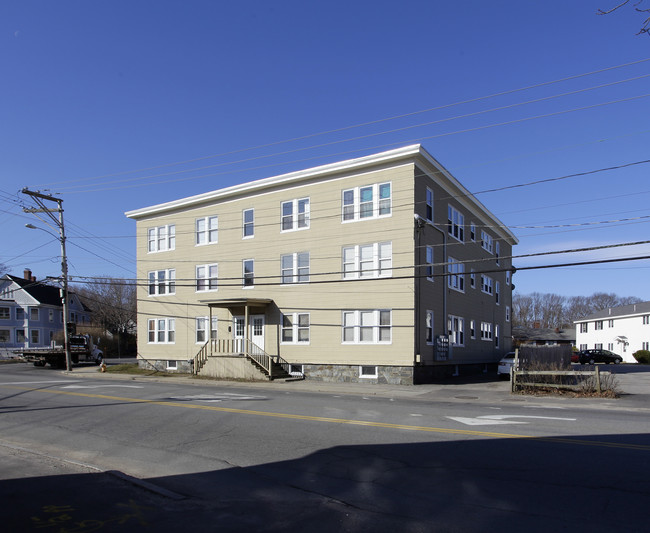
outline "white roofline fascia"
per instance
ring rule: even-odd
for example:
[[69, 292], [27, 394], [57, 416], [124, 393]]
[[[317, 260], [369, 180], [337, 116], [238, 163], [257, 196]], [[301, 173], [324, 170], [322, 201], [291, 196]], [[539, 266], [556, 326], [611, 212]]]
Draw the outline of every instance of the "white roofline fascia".
[[409, 158], [421, 157], [430, 165], [436, 169], [455, 187], [460, 191], [462, 195], [484, 213], [511, 239], [514, 245], [518, 243], [517, 237], [493, 214], [478, 200], [434, 158], [419, 144], [414, 144], [358, 158], [341, 161], [244, 183], [168, 202], [125, 212], [126, 217], [136, 219], [148, 216], [159, 215], [172, 210], [185, 208], [243, 193], [249, 193], [270, 187], [292, 182], [298, 182], [311, 178], [355, 170], [368, 166]]
[[172, 210], [199, 204], [213, 200], [222, 199], [229, 196], [255, 191], [289, 182], [300, 181], [310, 178], [357, 169], [362, 167], [396, 160], [422, 153], [422, 149], [419, 143], [363, 157], [337, 162], [244, 183], [168, 202], [126, 212], [125, 215], [129, 218], [136, 218], [159, 214]]

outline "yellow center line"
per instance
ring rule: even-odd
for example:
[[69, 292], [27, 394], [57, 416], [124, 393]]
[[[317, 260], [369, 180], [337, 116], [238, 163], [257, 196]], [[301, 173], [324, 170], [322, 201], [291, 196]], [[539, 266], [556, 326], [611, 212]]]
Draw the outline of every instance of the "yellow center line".
[[650, 445], [585, 440], [577, 438], [547, 437], [539, 437], [527, 435], [460, 429], [453, 429], [369, 421], [294, 414], [222, 407], [166, 401], [133, 398], [47, 389], [38, 389], [23, 387], [1, 385], [7, 388], [35, 392], [116, 401], [116, 402], [137, 403], [218, 412], [297, 420], [382, 428], [446, 434], [515, 439], [531, 439], [536, 441], [560, 443], [576, 445], [604, 447], [650, 451]]

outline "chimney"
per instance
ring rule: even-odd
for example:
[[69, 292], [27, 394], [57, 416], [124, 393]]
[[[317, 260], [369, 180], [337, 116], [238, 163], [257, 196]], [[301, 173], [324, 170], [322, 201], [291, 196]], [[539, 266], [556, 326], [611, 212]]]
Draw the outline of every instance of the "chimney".
[[32, 271], [30, 269], [26, 268], [24, 270], [24, 278], [25, 280], [33, 282], [36, 281], [36, 277], [32, 275]]

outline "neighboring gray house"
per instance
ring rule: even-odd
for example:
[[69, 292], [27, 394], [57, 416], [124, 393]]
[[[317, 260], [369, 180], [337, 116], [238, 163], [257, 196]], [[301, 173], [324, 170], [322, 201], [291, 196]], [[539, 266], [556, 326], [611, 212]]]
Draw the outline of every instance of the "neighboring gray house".
[[513, 326], [512, 330], [513, 340], [513, 347], [517, 347], [523, 344], [544, 345], [575, 345], [576, 339], [575, 331], [573, 328], [569, 329], [547, 328], [537, 328], [521, 326]]
[[574, 322], [576, 326], [576, 335], [577, 345], [580, 350], [589, 349], [605, 349], [613, 352], [623, 357], [624, 362], [635, 363], [636, 361], [632, 354], [639, 350], [650, 350], [650, 302], [641, 302], [602, 310]]
[[[48, 346], [53, 340], [56, 333], [63, 330], [63, 310], [60, 288], [36, 280], [30, 269], [26, 269], [22, 278], [6, 274], [0, 278], [0, 350], [30, 347]], [[90, 324], [91, 312], [75, 294], [69, 292], [69, 313], [68, 322], [79, 324]]]

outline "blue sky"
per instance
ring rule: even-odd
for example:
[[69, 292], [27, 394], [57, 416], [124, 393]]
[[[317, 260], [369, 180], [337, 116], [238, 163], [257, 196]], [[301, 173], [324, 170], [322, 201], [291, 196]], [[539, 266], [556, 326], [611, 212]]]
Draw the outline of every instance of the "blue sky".
[[[123, 217], [126, 211], [243, 182], [419, 142], [472, 192], [502, 189], [476, 196], [520, 238], [515, 256], [650, 240], [650, 163], [640, 163], [650, 159], [650, 37], [636, 34], [645, 18], [627, 7], [605, 17], [595, 13], [619, 3], [615, 0], [443, 1], [208, 1], [5, 1], [0, 4], [0, 222], [2, 229], [0, 260], [16, 275], [28, 266], [38, 278], [60, 274], [58, 242], [44, 232], [25, 229], [24, 224], [43, 225], [20, 207], [29, 200], [19, 191], [24, 187], [59, 195], [64, 204], [71, 276], [135, 277], [135, 222]], [[650, 300], [650, 260], [519, 271], [514, 278], [517, 293], [550, 292], [572, 297], [601, 291]], [[513, 259], [518, 268], [650, 255], [648, 244], [585, 252]], [[612, 167], [622, 168], [509, 189], [504, 188]]]

